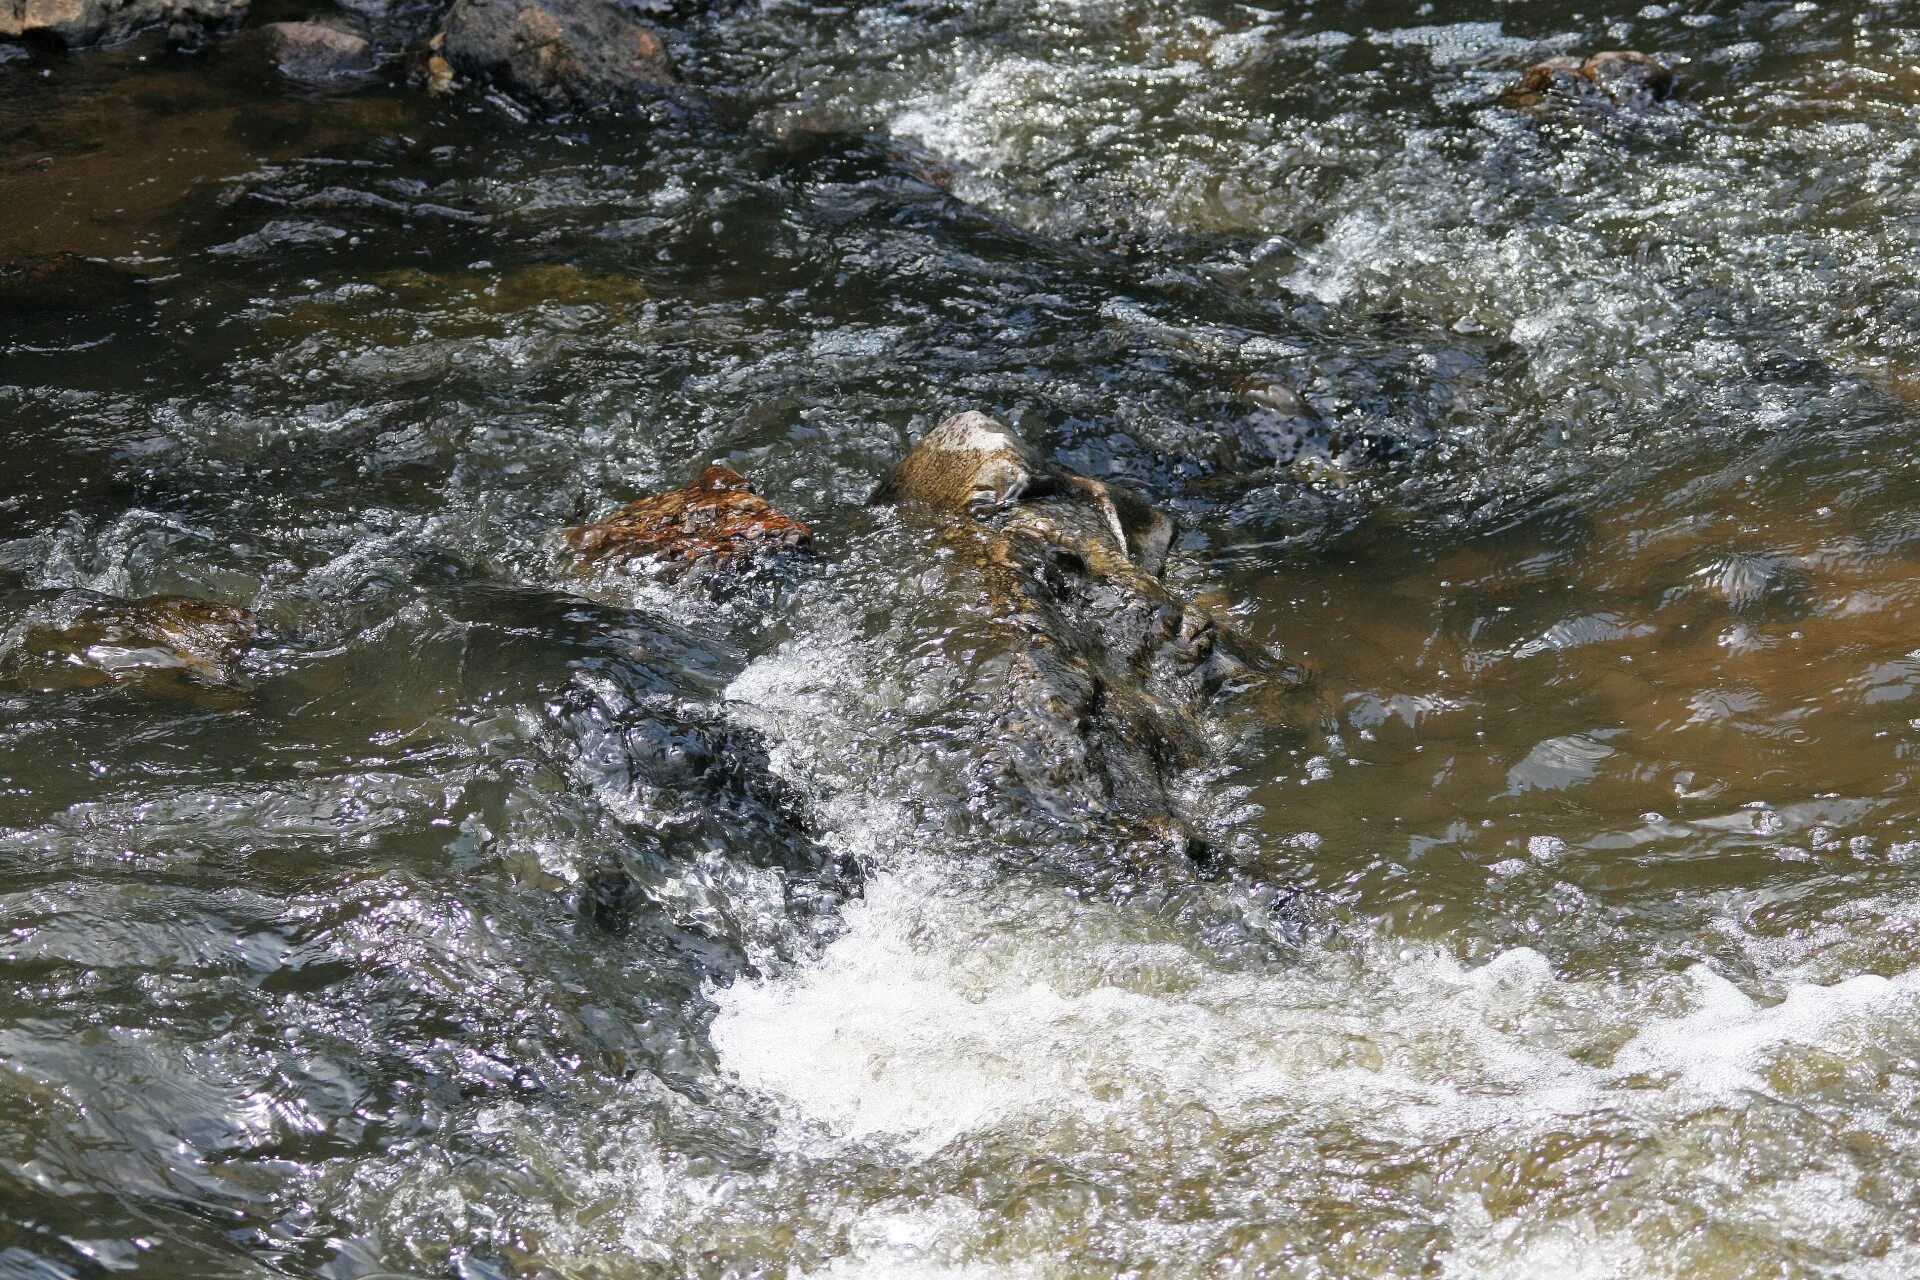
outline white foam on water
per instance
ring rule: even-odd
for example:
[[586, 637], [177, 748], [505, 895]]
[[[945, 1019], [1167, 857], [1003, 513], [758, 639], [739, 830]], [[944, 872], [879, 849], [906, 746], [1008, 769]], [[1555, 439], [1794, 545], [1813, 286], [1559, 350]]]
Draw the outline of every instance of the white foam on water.
[[849, 1233], [851, 1250], [820, 1269], [804, 1273], [800, 1280], [1024, 1280], [1044, 1274], [1036, 1265], [947, 1261], [983, 1229], [982, 1215], [955, 1199], [946, 1198], [929, 1207], [908, 1211], [871, 1213], [854, 1224]]
[[1562, 1052], [1502, 1029], [1557, 984], [1541, 955], [1517, 949], [1480, 968], [1464, 968], [1435, 948], [1410, 948], [1383, 973], [1355, 972], [1351, 958], [1323, 956], [1296, 969], [1254, 974], [1218, 973], [1179, 947], [1115, 934], [1091, 905], [1045, 904], [1008, 934], [1006, 914], [980, 910], [931, 866], [878, 876], [821, 962], [777, 981], [723, 990], [712, 1037], [724, 1063], [746, 1083], [776, 1095], [850, 1139], [886, 1137], [922, 1157], [963, 1136], [1033, 1117], [1117, 1119], [1139, 1107], [1195, 1101], [1240, 1118], [1271, 1117], [1311, 1105], [1323, 1119], [1362, 1119], [1414, 1142], [1501, 1122], [1519, 1095], [1535, 1115], [1576, 1114], [1596, 1104], [1605, 1076]]
[[1574, 1221], [1531, 1234], [1518, 1219], [1496, 1220], [1478, 1199], [1463, 1196], [1453, 1207], [1459, 1243], [1440, 1258], [1440, 1274], [1450, 1280], [1634, 1280], [1660, 1273], [1637, 1242], [1623, 1233], [1601, 1229], [1586, 1221]]
[[1816, 1046], [1846, 1054], [1884, 1032], [1895, 1032], [1920, 1010], [1920, 969], [1890, 978], [1862, 973], [1828, 985], [1800, 984], [1789, 987], [1780, 1003], [1763, 1006], [1706, 965], [1696, 965], [1687, 972], [1696, 998], [1693, 1008], [1680, 1016], [1648, 1021], [1614, 1059], [1616, 1073], [1669, 1075], [1680, 1085], [1713, 1096], [1768, 1088], [1762, 1072], [1778, 1052], [1794, 1046]]
[[[1135, 933], [1113, 909], [1038, 895], [1019, 903], [942, 870], [937, 858], [908, 850], [846, 913], [846, 929], [818, 961], [771, 980], [718, 990], [712, 1036], [722, 1068], [775, 1102], [799, 1143], [891, 1150], [909, 1166], [948, 1160], [996, 1141], [1083, 1153], [1088, 1144], [1153, 1143], [1175, 1117], [1201, 1108], [1238, 1141], [1300, 1146], [1303, 1135], [1341, 1133], [1426, 1163], [1448, 1148], [1505, 1169], [1572, 1133], [1601, 1143], [1708, 1124], [1773, 1094], [1767, 1066], [1804, 1045], [1843, 1056], [1912, 1036], [1920, 973], [1790, 986], [1779, 1003], [1763, 1004], [1707, 968], [1625, 981], [1561, 978], [1542, 954], [1520, 947], [1473, 966], [1434, 946], [1327, 948], [1259, 972], [1221, 972], [1182, 948]], [[1470, 1195], [1449, 1212], [1440, 1275], [1488, 1280], [1550, 1275], [1599, 1278], [1679, 1275], [1678, 1261], [1587, 1203], [1489, 1212]], [[1743, 1174], [1738, 1163], [1675, 1173], [1677, 1178], [1754, 1179], [1739, 1199], [1758, 1230], [1811, 1241], [1870, 1228], [1875, 1214], [1843, 1173], [1808, 1180]], [[910, 1232], [826, 1275], [974, 1273], [906, 1268], [898, 1260], [929, 1256]]]

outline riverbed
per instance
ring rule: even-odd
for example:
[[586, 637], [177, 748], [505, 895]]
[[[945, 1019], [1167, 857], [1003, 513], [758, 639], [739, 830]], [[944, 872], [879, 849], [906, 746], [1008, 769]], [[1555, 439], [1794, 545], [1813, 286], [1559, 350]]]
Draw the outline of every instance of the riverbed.
[[[8, 50], [0, 63], [0, 636], [61, 591], [196, 595], [253, 610], [264, 631], [232, 687], [0, 687], [0, 1277], [778, 1277], [1893, 1278], [1920, 1273], [1920, 465], [1920, 256], [1920, 7], [1910, 4], [1251, 4], [1086, 0], [808, 6], [769, 0], [687, 16], [669, 36], [687, 94], [601, 119], [544, 119], [476, 91], [436, 99], [397, 81], [290, 89], [216, 49]], [[1095, 848], [1042, 847], [981, 817], [964, 780], [983, 743], [928, 710], [969, 680], [969, 614], [935, 537], [866, 500], [915, 437], [960, 409], [992, 412], [1067, 467], [1143, 494], [1181, 521], [1168, 578], [1310, 673], [1312, 713], [1251, 692], [1207, 709], [1208, 761], [1182, 787], [1220, 872], [1172, 894], [1115, 893]], [[572, 574], [555, 534], [718, 460], [814, 531], [814, 560], [736, 591]], [[1683, 93], [1643, 109], [1514, 110], [1497, 99], [1531, 62], [1607, 48], [1645, 49], [1680, 71]]]

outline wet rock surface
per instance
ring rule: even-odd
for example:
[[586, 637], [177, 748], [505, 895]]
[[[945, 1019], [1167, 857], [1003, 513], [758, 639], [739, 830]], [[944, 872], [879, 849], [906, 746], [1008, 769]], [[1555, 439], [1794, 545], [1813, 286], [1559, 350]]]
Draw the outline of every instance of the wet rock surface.
[[74, 46], [117, 41], [146, 28], [166, 27], [174, 37], [181, 39], [234, 26], [247, 11], [249, 0], [0, 0], [0, 39], [43, 38]]
[[1054, 464], [997, 420], [970, 410], [941, 421], [901, 461], [872, 499], [942, 523], [951, 535], [944, 545], [978, 562], [996, 637], [974, 660], [992, 733], [982, 739], [981, 776], [1001, 802], [989, 824], [1005, 835], [1022, 826], [1037, 844], [1048, 824], [1097, 841], [1115, 858], [1111, 867], [1083, 859], [1077, 870], [1097, 878], [1189, 876], [1205, 856], [1176, 796], [1180, 776], [1206, 759], [1205, 734], [1197, 714], [1224, 690], [1262, 677], [1298, 685], [1302, 676], [1231, 635], [1207, 609], [1168, 590], [1161, 577], [1176, 530], [1172, 519], [1136, 495]]
[[337, 25], [312, 21], [270, 23], [258, 29], [266, 53], [279, 73], [292, 80], [321, 83], [364, 76], [376, 67], [373, 46], [364, 35]]
[[167, 594], [123, 601], [83, 590], [66, 594], [32, 612], [6, 637], [0, 663], [13, 679], [39, 689], [80, 688], [110, 683], [224, 685], [236, 679], [241, 661], [257, 636], [258, 625], [250, 613], [233, 605]]
[[698, 479], [686, 487], [638, 499], [601, 520], [564, 530], [565, 543], [577, 554], [581, 568], [611, 568], [630, 573], [646, 572], [671, 582], [691, 575], [736, 575], [756, 565], [811, 548], [813, 535], [807, 526], [783, 514], [755, 492], [750, 482], [736, 470], [717, 464], [705, 468]]
[[[632, 95], [674, 84], [676, 78], [664, 44], [657, 31], [637, 21], [610, 0], [456, 0], [446, 16], [439, 53], [454, 72], [492, 83], [517, 96], [552, 111], [591, 111], [609, 108]], [[429, 78], [440, 78], [430, 61]]]
[[1598, 53], [1583, 60], [1572, 56], [1558, 56], [1530, 67], [1516, 84], [1504, 93], [1501, 100], [1506, 105], [1524, 108], [1540, 108], [1556, 100], [1598, 103], [1620, 108], [1639, 109], [1670, 99], [1676, 88], [1677, 80], [1671, 68], [1643, 52], [1615, 50]]

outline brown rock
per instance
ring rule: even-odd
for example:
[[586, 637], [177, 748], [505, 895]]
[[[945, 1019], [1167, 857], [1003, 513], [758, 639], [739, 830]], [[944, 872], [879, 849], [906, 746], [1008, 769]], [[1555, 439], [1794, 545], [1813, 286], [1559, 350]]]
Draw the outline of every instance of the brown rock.
[[1650, 56], [1636, 51], [1605, 51], [1583, 60], [1565, 55], [1550, 58], [1528, 69], [1517, 83], [1501, 96], [1502, 105], [1525, 108], [1541, 107], [1554, 98], [1599, 102], [1620, 107], [1642, 107], [1671, 98], [1677, 82], [1671, 69]]
[[54, 38], [69, 46], [117, 41], [145, 28], [164, 25], [186, 28], [231, 25], [245, 13], [248, 0], [0, 0], [0, 39], [15, 39], [34, 35]]
[[950, 416], [930, 431], [898, 465], [872, 499], [876, 503], [909, 501], [973, 515], [976, 519], [1043, 498], [1057, 497], [1091, 506], [1104, 518], [1104, 529], [1111, 531], [1113, 551], [1136, 562], [1148, 575], [1160, 572], [1175, 531], [1172, 520], [1136, 496], [1053, 464], [995, 420], [974, 410]]
[[181, 679], [200, 684], [225, 684], [236, 678], [239, 663], [258, 633], [253, 615], [234, 606], [181, 596], [159, 595], [126, 601], [89, 592], [70, 592], [20, 627], [8, 657], [15, 673], [37, 688], [49, 689], [135, 681]]
[[786, 516], [756, 494], [744, 476], [728, 467], [712, 464], [692, 485], [633, 501], [602, 520], [563, 531], [567, 543], [579, 555], [582, 568], [612, 563], [631, 569], [646, 560], [666, 580], [676, 580], [696, 570], [739, 571], [779, 553], [809, 549], [812, 535], [807, 526]]
[[453, 70], [491, 81], [518, 96], [555, 111], [587, 111], [607, 108], [626, 95], [676, 82], [663, 42], [653, 30], [635, 21], [610, 0], [455, 0], [445, 22], [443, 54]]

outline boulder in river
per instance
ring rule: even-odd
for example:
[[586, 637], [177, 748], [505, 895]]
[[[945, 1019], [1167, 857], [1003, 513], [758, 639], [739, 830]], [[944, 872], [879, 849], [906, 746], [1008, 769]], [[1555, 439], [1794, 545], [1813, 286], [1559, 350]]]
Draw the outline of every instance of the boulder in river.
[[446, 16], [439, 53], [449, 70], [492, 82], [517, 97], [554, 111], [589, 111], [605, 109], [627, 96], [676, 83], [672, 66], [661, 37], [610, 0], [456, 0]]
[[1524, 108], [1538, 108], [1555, 99], [1595, 102], [1618, 107], [1641, 108], [1672, 97], [1677, 84], [1673, 71], [1660, 61], [1638, 51], [1605, 51], [1582, 60], [1571, 56], [1555, 56], [1531, 67], [1500, 97], [1503, 105]]
[[696, 572], [737, 572], [781, 554], [809, 549], [812, 539], [808, 526], [783, 514], [755, 492], [750, 482], [736, 470], [718, 464], [707, 467], [693, 484], [632, 502], [597, 522], [564, 530], [565, 541], [579, 556], [581, 567], [618, 566], [632, 571], [647, 568], [666, 580], [676, 580]]
[[257, 622], [248, 611], [226, 604], [177, 595], [156, 595], [135, 599], [121, 599], [85, 591], [71, 591], [31, 614], [7, 639], [6, 665], [25, 683], [44, 690], [94, 686], [110, 683], [184, 680], [201, 685], [227, 684], [236, 678], [240, 662], [258, 634]]
[[979, 566], [993, 635], [969, 654], [970, 673], [980, 684], [975, 705], [987, 715], [981, 787], [995, 828], [1047, 848], [1050, 828], [1111, 850], [1130, 877], [1192, 876], [1204, 846], [1183, 815], [1176, 794], [1181, 773], [1205, 761], [1204, 734], [1196, 714], [1225, 689], [1270, 675], [1298, 684], [1299, 676], [1232, 633], [1206, 608], [1171, 591], [1161, 578], [1176, 531], [1173, 519], [1136, 495], [1054, 464], [1003, 425], [979, 412], [949, 417], [920, 440], [873, 497], [944, 525], [950, 549]]
[[259, 29], [259, 37], [275, 68], [289, 79], [308, 82], [319, 82], [361, 76], [373, 70], [375, 63], [372, 45], [364, 36], [337, 26], [315, 21], [270, 23]]

